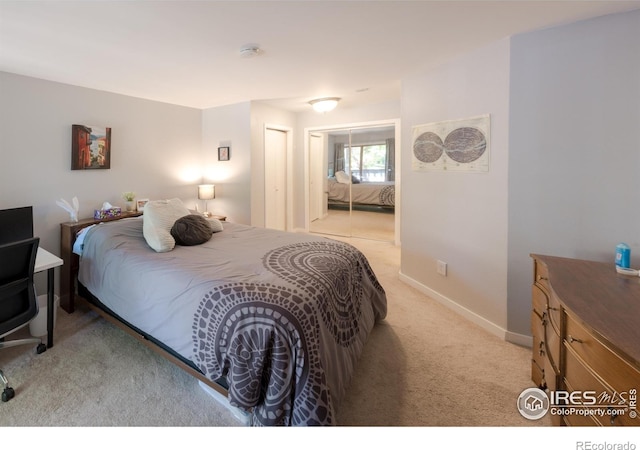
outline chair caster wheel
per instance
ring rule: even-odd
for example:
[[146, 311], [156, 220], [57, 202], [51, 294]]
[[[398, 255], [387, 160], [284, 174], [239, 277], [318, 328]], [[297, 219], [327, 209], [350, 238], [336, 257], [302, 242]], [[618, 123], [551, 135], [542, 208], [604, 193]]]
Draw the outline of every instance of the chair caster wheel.
[[37, 354], [40, 354], [46, 351], [47, 350], [47, 346], [43, 343], [39, 343], [36, 349]]
[[15, 396], [15, 392], [13, 388], [9, 387], [7, 387], [2, 393], [2, 397], [1, 397], [3, 402], [7, 402]]

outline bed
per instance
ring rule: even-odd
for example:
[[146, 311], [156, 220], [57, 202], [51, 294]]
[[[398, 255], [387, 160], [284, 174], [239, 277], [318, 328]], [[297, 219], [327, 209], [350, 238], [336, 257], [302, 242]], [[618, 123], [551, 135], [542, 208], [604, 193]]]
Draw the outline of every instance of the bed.
[[[386, 316], [386, 295], [364, 255], [351, 245], [326, 238], [254, 227], [228, 222], [204, 244], [189, 246], [176, 245], [171, 251], [157, 253], [145, 241], [143, 215], [96, 224], [92, 221], [65, 228], [71, 235], [62, 239], [73, 241], [81, 235], [82, 245], [67, 241], [80, 252], [77, 279], [78, 295], [108, 319], [127, 330], [205, 383], [226, 395], [231, 405], [249, 413], [252, 425], [336, 425], [336, 410], [345, 394], [369, 334], [375, 324]], [[65, 244], [64, 260], [72, 261]]]
[[388, 208], [394, 208], [395, 204], [395, 184], [393, 181], [387, 182], [365, 182], [351, 183], [339, 182], [336, 178], [330, 177], [327, 184], [328, 200], [329, 204], [340, 205], [345, 205], [350, 203], [354, 205], [364, 205]]

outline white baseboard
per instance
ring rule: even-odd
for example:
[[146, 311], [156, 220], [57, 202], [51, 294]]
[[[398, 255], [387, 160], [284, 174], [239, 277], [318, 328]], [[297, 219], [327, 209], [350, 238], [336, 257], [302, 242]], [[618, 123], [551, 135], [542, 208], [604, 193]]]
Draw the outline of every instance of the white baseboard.
[[505, 340], [514, 344], [529, 348], [532, 348], [533, 344], [533, 340], [532, 336], [529, 336], [511, 332], [507, 331], [505, 336]]
[[417, 289], [421, 292], [448, 308], [459, 314], [468, 320], [478, 325], [482, 328], [494, 335], [508, 342], [527, 347], [532, 347], [532, 337], [510, 332], [470, 310], [464, 307], [447, 297], [434, 290], [410, 277], [400, 272], [399, 275], [400, 280]]

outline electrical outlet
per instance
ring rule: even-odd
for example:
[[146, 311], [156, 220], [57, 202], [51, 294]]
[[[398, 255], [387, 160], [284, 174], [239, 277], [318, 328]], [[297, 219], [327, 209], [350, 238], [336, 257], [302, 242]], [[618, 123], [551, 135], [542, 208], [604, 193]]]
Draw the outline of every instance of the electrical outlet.
[[439, 260], [437, 262], [437, 273], [444, 276], [447, 276], [447, 263]]

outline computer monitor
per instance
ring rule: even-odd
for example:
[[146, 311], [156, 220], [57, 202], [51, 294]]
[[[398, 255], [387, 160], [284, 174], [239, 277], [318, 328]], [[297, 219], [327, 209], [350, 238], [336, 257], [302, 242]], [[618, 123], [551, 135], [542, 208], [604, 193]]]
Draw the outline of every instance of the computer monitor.
[[34, 234], [33, 223], [33, 215], [32, 206], [13, 208], [0, 210], [0, 245], [21, 240], [32, 238]]

